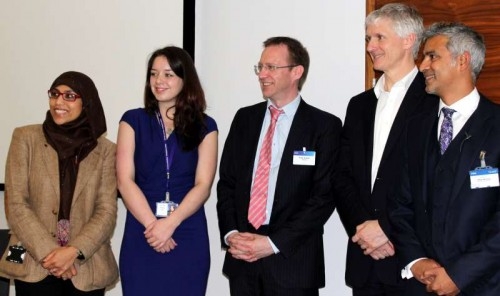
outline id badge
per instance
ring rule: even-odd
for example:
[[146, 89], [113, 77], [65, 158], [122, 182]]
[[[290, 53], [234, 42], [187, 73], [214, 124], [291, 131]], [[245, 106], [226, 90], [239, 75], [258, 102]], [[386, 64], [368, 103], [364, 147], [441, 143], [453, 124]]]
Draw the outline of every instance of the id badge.
[[156, 203], [156, 214], [155, 212], [156, 217], [167, 217], [177, 209], [178, 205], [178, 204], [172, 201], [164, 201], [166, 200], [159, 202]]
[[487, 188], [492, 187], [499, 187], [500, 185], [498, 172], [498, 168], [485, 167], [487, 168], [478, 168], [469, 172], [470, 177], [471, 189]]
[[293, 154], [293, 165], [297, 165], [314, 166], [315, 164], [315, 160], [316, 152], [314, 151], [306, 151], [305, 149], [301, 151], [294, 151]]
[[11, 245], [13, 246], [9, 246], [9, 250], [8, 254], [6, 258], [7, 261], [19, 264], [22, 264], [24, 261], [26, 250], [23, 246], [19, 245]]

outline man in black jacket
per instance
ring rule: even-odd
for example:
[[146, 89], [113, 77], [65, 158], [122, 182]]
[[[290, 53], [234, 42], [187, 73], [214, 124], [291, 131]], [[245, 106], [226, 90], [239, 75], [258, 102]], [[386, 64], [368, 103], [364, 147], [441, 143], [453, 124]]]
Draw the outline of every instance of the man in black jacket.
[[348, 243], [346, 271], [346, 284], [353, 288], [353, 296], [380, 295], [402, 295], [402, 286], [401, 273], [397, 266], [394, 247], [389, 238], [391, 228], [388, 222], [386, 207], [387, 200], [393, 196], [398, 188], [397, 178], [400, 171], [401, 155], [398, 145], [405, 124], [410, 117], [437, 105], [437, 97], [426, 95], [424, 78], [415, 65], [415, 60], [418, 54], [423, 28], [422, 18], [416, 10], [403, 4], [394, 3], [386, 5], [368, 15], [365, 21], [366, 37], [366, 49], [373, 62], [374, 70], [384, 72], [374, 87], [352, 98], [348, 106], [342, 134], [340, 164], [334, 180], [337, 193], [336, 205], [341, 219], [350, 238]]

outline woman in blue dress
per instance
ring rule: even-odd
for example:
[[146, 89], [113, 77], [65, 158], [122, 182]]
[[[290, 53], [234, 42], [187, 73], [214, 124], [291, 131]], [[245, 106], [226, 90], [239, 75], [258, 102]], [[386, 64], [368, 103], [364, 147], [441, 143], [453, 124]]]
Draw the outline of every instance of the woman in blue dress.
[[117, 175], [118, 187], [128, 211], [120, 255], [120, 271], [123, 296], [161, 295], [205, 295], [210, 264], [209, 246], [207, 224], [203, 206], [210, 193], [217, 165], [217, 141], [218, 134], [216, 122], [204, 113], [206, 106], [204, 94], [192, 60], [188, 53], [181, 48], [170, 46], [153, 52], [148, 63], [144, 101], [145, 107], [126, 111], [120, 122], [117, 143]]

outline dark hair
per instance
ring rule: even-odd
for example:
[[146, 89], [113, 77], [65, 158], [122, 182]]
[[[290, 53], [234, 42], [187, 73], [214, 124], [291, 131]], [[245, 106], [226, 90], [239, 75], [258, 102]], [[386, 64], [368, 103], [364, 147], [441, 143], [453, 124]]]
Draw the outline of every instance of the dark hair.
[[303, 74], [299, 80], [298, 89], [301, 90], [304, 83], [305, 83], [307, 76], [310, 63], [309, 55], [306, 49], [298, 40], [288, 37], [279, 36], [277, 37], [272, 37], [263, 42], [264, 47], [267, 47], [277, 45], [284, 45], [287, 47], [289, 54], [289, 63], [293, 65], [299, 65], [303, 66], [304, 70]]
[[150, 82], [150, 75], [154, 60], [158, 57], [162, 56], [166, 58], [173, 72], [183, 80], [183, 86], [176, 99], [174, 121], [175, 131], [181, 141], [184, 150], [190, 150], [196, 148], [200, 143], [202, 139], [203, 131], [206, 127], [204, 122], [206, 105], [205, 96], [195, 67], [192, 58], [184, 49], [173, 46], [168, 46], [157, 50], [152, 53], [147, 66], [146, 81], [144, 93], [144, 102], [145, 108], [148, 113], [153, 114], [158, 110], [158, 102], [152, 92]]

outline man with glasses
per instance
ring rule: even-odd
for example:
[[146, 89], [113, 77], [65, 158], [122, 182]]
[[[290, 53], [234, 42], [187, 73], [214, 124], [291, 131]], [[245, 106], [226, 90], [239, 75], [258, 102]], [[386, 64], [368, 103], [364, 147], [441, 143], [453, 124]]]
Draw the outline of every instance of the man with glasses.
[[404, 295], [401, 291], [403, 283], [394, 253], [396, 252], [390, 239], [391, 227], [388, 222], [386, 207], [388, 200], [392, 198], [399, 188], [398, 176], [400, 172], [401, 156], [398, 146], [405, 123], [411, 116], [429, 109], [437, 104], [437, 97], [426, 95], [423, 75], [419, 73], [415, 63], [419, 50], [423, 28], [422, 16], [415, 9], [403, 4], [395, 3], [385, 5], [367, 16], [365, 22], [366, 50], [372, 60], [374, 69], [383, 73], [374, 87], [352, 98], [348, 106], [342, 134], [341, 162], [334, 183], [338, 192], [336, 202], [339, 215], [349, 236], [345, 277], [347, 285], [352, 288], [354, 296]]
[[309, 66], [308, 52], [299, 41], [288, 37], [274, 37], [264, 41], [264, 48], [259, 63], [254, 67], [265, 101], [239, 110], [235, 116], [225, 143], [220, 166], [220, 178], [217, 188], [218, 199], [217, 208], [222, 246], [227, 250], [223, 271], [229, 279], [231, 295], [315, 296], [319, 294], [318, 289], [325, 286], [323, 244], [323, 226], [334, 210], [333, 192], [330, 180], [337, 157], [341, 127], [341, 121], [336, 117], [309, 105], [302, 99], [300, 91], [306, 79]]

